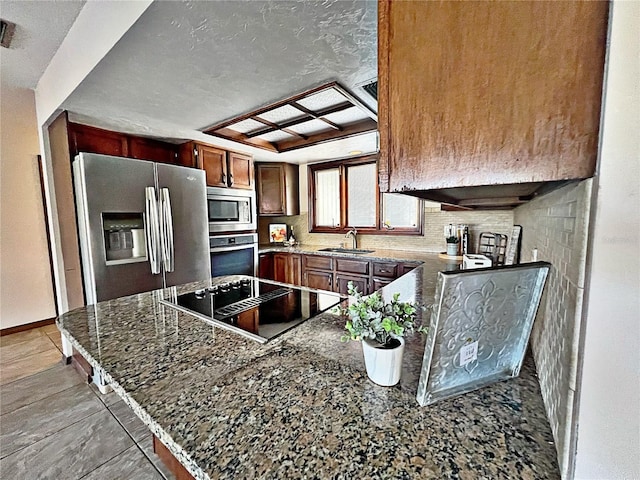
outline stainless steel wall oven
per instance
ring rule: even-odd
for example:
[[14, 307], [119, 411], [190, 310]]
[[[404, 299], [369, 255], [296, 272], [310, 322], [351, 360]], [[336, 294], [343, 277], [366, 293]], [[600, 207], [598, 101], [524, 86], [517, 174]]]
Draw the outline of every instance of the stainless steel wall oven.
[[225, 275], [245, 275], [254, 276], [257, 270], [258, 256], [258, 244], [257, 233], [245, 233], [241, 234], [232, 234], [210, 235], [210, 242], [211, 272], [213, 277]]

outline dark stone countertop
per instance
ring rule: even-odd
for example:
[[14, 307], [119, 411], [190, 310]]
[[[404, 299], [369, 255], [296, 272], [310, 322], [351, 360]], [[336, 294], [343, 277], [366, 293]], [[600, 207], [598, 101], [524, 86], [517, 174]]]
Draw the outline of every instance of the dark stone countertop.
[[[57, 318], [58, 327], [80, 353], [100, 372], [123, 399], [196, 478], [347, 478], [494, 479], [503, 478], [560, 479], [552, 436], [543, 405], [534, 365], [528, 355], [519, 377], [423, 408], [415, 401], [425, 341], [419, 334], [408, 336], [400, 385], [380, 388], [367, 378], [359, 342], [340, 342], [345, 320], [325, 312], [263, 345], [159, 304], [160, 299], [208, 285], [202, 282], [107, 301], [69, 312]], [[400, 291], [402, 299], [429, 305], [433, 295], [438, 271], [447, 267], [435, 254], [422, 254], [423, 264], [382, 289], [383, 297]], [[215, 284], [238, 277], [222, 277], [211, 280]]]

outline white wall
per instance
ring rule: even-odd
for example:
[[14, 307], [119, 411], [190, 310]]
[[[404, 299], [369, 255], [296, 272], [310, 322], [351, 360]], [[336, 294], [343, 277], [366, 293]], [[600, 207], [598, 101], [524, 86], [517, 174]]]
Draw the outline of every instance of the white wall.
[[34, 94], [32, 90], [15, 88], [3, 85], [0, 102], [0, 145], [1, 170], [0, 213], [0, 327], [1, 329], [55, 317], [55, 308], [39, 175], [37, 156], [40, 152], [37, 127]]
[[575, 479], [640, 479], [640, 272], [640, 88], [640, 2], [615, 0], [612, 11], [610, 47], [602, 133], [600, 166], [594, 193], [596, 197], [594, 227], [592, 233], [592, 253], [590, 282], [587, 292], [583, 366], [579, 409]]

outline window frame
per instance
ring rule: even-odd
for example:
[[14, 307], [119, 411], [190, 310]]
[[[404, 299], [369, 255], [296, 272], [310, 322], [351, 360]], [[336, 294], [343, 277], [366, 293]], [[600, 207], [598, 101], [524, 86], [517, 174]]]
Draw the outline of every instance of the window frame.
[[[347, 226], [348, 220], [347, 206], [348, 202], [348, 167], [374, 163], [376, 167], [376, 176], [378, 155], [368, 155], [360, 157], [317, 163], [308, 165], [308, 205], [309, 215], [308, 224], [310, 233], [335, 233], [344, 234], [354, 227]], [[340, 226], [333, 227], [316, 225], [316, 207], [315, 203], [316, 193], [316, 171], [338, 168], [339, 173], [340, 209]], [[424, 219], [424, 210], [423, 201], [418, 198], [418, 221], [416, 227], [385, 227], [381, 218], [383, 195], [377, 182], [376, 205], [376, 225], [372, 227], [355, 227], [361, 234], [384, 235], [423, 235]]]

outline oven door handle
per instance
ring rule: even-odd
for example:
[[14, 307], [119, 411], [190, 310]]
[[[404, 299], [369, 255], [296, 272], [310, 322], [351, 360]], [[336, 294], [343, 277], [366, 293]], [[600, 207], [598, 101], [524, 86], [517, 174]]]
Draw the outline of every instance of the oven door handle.
[[211, 247], [210, 250], [211, 253], [233, 251], [252, 248], [253, 249], [257, 248], [257, 244], [255, 243], [247, 243], [247, 244], [219, 247]]

